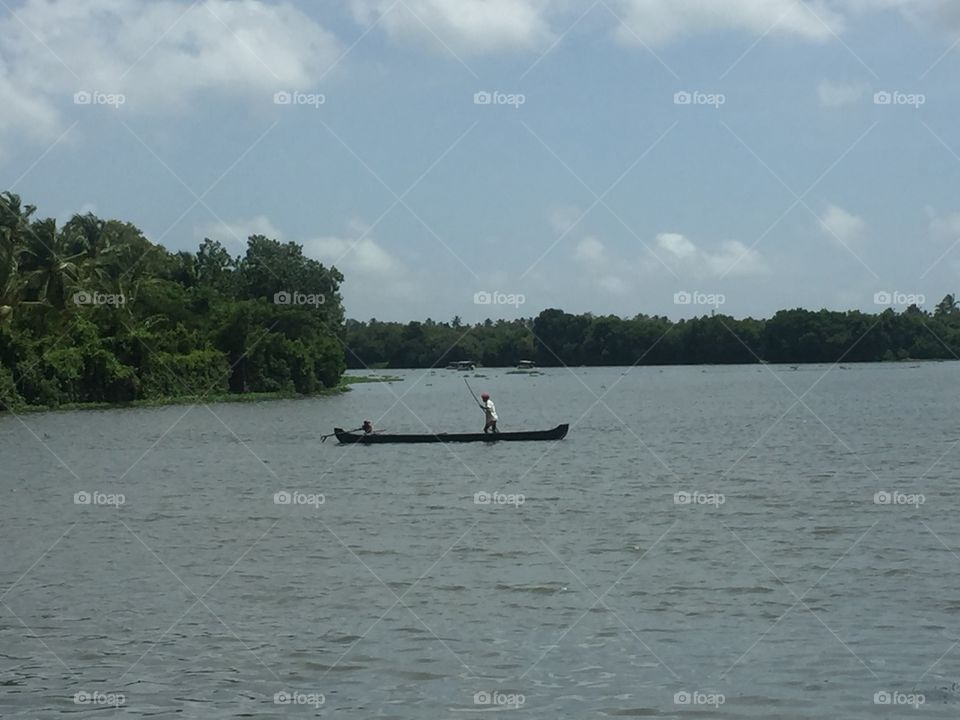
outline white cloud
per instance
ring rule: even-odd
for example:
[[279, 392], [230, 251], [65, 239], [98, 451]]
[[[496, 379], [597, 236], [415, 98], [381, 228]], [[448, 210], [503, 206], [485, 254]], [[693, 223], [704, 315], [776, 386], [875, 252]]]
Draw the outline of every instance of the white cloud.
[[644, 43], [650, 45], [661, 45], [687, 36], [732, 30], [759, 36], [768, 33], [775, 35], [788, 35], [811, 41], [825, 41], [844, 30], [844, 18], [829, 8], [823, 0], [813, 0], [807, 3], [797, 0], [692, 0], [619, 0], [617, 7], [626, 27], [620, 26], [617, 31], [619, 38], [628, 43]]
[[828, 207], [826, 212], [820, 220], [821, 226], [829, 236], [848, 246], [859, 242], [863, 237], [866, 227], [866, 223], [861, 217], [854, 215], [839, 207], [831, 204]]
[[682, 234], [674, 233], [662, 233], [657, 235], [656, 242], [661, 259], [667, 264], [688, 275], [695, 277], [746, 276], [766, 273], [769, 269], [759, 253], [754, 248], [749, 248], [739, 241], [729, 240], [721, 242], [717, 250], [709, 250], [701, 248]]
[[262, 0], [205, 0], [194, 5], [184, 0], [84, 0], [80, 2], [51, 2], [47, 0], [28, 0], [0, 22], [0, 91], [5, 107], [0, 117], [0, 134], [23, 132], [44, 138], [55, 137], [65, 126], [61, 113], [68, 107], [74, 114], [84, 108], [73, 107], [73, 94], [80, 91], [123, 94], [127, 100], [121, 108], [127, 112], [187, 111], [208, 93], [257, 99], [269, 106], [274, 92], [281, 90], [311, 90], [311, 84], [332, 64], [339, 47], [334, 37], [290, 3], [271, 4]]
[[599, 283], [600, 287], [608, 292], [618, 295], [623, 295], [629, 293], [629, 286], [621, 277], [613, 275], [607, 275], [600, 278]]
[[670, 255], [677, 259], [686, 260], [694, 257], [697, 252], [696, 246], [682, 234], [672, 233], [661, 233], [656, 237], [658, 246], [664, 250]]
[[404, 273], [402, 265], [398, 260], [369, 237], [356, 240], [331, 236], [327, 236], [305, 241], [304, 247], [305, 254], [329, 265], [335, 265], [346, 273], [356, 273], [368, 279], [375, 276], [383, 278]]
[[364, 237], [359, 240], [334, 236], [326, 236], [305, 241], [303, 245], [305, 254], [341, 271], [345, 277], [342, 293], [347, 314], [351, 317], [382, 317], [386, 315], [395, 315], [398, 311], [409, 319], [430, 313], [429, 304], [424, 302], [431, 296], [423, 291], [435, 278], [424, 277], [422, 273], [409, 269], [405, 264], [370, 237]]
[[241, 219], [225, 223], [216, 222], [198, 226], [194, 228], [194, 236], [198, 241], [207, 238], [220, 242], [232, 252], [245, 251], [249, 235], [262, 235], [268, 238], [282, 241], [282, 234], [266, 216], [260, 215], [247, 219]]
[[576, 223], [583, 215], [583, 211], [579, 208], [575, 206], [558, 206], [550, 210], [547, 214], [547, 219], [551, 227], [559, 234], [565, 234], [572, 230]]
[[930, 233], [933, 239], [938, 242], [953, 242], [960, 239], [960, 212], [955, 212], [942, 214], [933, 209], [928, 207], [926, 210], [929, 222]]
[[845, 0], [845, 4], [851, 12], [862, 14], [891, 10], [896, 10], [915, 26], [924, 30], [943, 32], [953, 36], [960, 36], [960, 4], [953, 0]]
[[865, 84], [851, 84], [835, 83], [828, 80], [824, 80], [818, 85], [817, 92], [821, 105], [828, 107], [839, 107], [856, 102], [862, 98], [869, 87]]
[[445, 51], [444, 44], [456, 53], [473, 54], [502, 50], [520, 50], [547, 46], [554, 36], [544, 16], [549, 3], [545, 0], [406, 0], [402, 3], [396, 3], [392, 0], [350, 0], [355, 19], [366, 25], [381, 18], [379, 24], [392, 39], [426, 43], [440, 51]]
[[575, 249], [575, 256], [581, 260], [592, 263], [599, 263], [605, 260], [605, 248], [602, 242], [597, 238], [593, 236], [587, 236], [578, 243]]

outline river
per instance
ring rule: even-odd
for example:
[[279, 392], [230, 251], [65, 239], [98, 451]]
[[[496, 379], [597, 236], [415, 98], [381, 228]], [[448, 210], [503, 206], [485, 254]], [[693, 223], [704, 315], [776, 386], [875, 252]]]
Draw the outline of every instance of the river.
[[[398, 371], [399, 383], [357, 385], [341, 396], [299, 400], [0, 416], [0, 716], [32, 719], [101, 711], [139, 717], [233, 717], [456, 718], [494, 710], [525, 718], [650, 717], [789, 718], [956, 717], [960, 712], [960, 460], [957, 400], [960, 363], [919, 364], [550, 369], [528, 376], [501, 369]], [[369, 419], [389, 432], [479, 431], [484, 420], [462, 381], [495, 400], [502, 430], [545, 429], [567, 421], [571, 431], [564, 441], [506, 444], [342, 446], [319, 435]]]

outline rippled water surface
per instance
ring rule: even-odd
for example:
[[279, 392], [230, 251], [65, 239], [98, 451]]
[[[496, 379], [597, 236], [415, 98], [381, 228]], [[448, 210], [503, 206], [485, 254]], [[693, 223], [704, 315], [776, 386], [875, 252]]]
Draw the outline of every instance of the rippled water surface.
[[[960, 714], [960, 459], [957, 403], [960, 363], [854, 366], [554, 369], [530, 376], [485, 369], [469, 375], [472, 386], [492, 392], [504, 430], [572, 425], [568, 439], [558, 443], [345, 447], [318, 435], [371, 417], [379, 427], [406, 432], [479, 430], [483, 419], [456, 371], [401, 371], [402, 383], [358, 385], [344, 396], [296, 401], [41, 414], [0, 418], [0, 716], [23, 718], [99, 713], [146, 716], [212, 718], [301, 716], [443, 718], [494, 710], [535, 718], [640, 717], [807, 718], [956, 717]], [[475, 493], [497, 493], [514, 504], [475, 504]], [[924, 702], [919, 708], [876, 705], [886, 702]], [[302, 504], [276, 504], [282, 491]], [[76, 504], [75, 493], [89, 493], [91, 504]]]

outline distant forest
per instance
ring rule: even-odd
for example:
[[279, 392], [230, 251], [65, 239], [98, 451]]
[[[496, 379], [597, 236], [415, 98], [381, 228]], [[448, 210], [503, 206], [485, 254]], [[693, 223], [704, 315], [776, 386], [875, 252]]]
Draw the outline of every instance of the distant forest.
[[468, 359], [487, 366], [513, 366], [520, 360], [533, 360], [542, 366], [601, 366], [694, 364], [871, 362], [960, 358], [960, 309], [952, 295], [945, 296], [932, 314], [913, 305], [899, 313], [890, 308], [878, 313], [783, 310], [766, 320], [740, 319], [718, 314], [674, 322], [665, 317], [638, 315], [632, 318], [570, 314], [558, 309], [546, 309], [535, 318], [464, 325], [456, 317], [450, 322], [427, 321], [406, 323], [346, 321], [347, 367], [422, 368]]
[[528, 359], [543, 366], [586, 365], [855, 362], [957, 358], [960, 353], [960, 310], [950, 294], [930, 313], [916, 306], [878, 313], [784, 310], [766, 320], [738, 319], [718, 314], [674, 322], [665, 317], [573, 315], [551, 308], [532, 318], [465, 325], [459, 319], [403, 323], [345, 320], [339, 288], [344, 279], [340, 272], [303, 255], [303, 247], [257, 235], [248, 238], [244, 254], [234, 256], [221, 244], [206, 238], [195, 252], [171, 252], [147, 239], [133, 224], [78, 214], [60, 227], [54, 219], [40, 217], [13, 192], [0, 193], [0, 410], [82, 404], [113, 404], [268, 394], [309, 395], [340, 387], [346, 367], [423, 368], [469, 359], [487, 366], [511, 366]]

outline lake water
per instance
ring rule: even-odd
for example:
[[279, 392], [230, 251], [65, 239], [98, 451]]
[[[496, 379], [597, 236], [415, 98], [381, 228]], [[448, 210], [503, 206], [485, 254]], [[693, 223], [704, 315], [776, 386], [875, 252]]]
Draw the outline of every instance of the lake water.
[[484, 421], [456, 371], [400, 371], [402, 383], [359, 385], [338, 397], [263, 403], [39, 414], [0, 420], [0, 716], [32, 719], [98, 712], [140, 717], [232, 717], [457, 718], [494, 710], [525, 718], [650, 717], [786, 718], [957, 717], [960, 713], [960, 460], [957, 397], [960, 363], [904, 365], [550, 369], [530, 377], [491, 369], [467, 374], [475, 391], [491, 391], [504, 429], [544, 429], [569, 421], [571, 434], [559, 443], [344, 446], [318, 436], [368, 418], [389, 431], [478, 431]]

